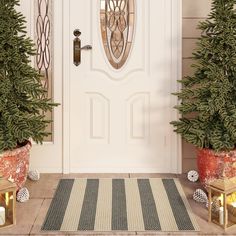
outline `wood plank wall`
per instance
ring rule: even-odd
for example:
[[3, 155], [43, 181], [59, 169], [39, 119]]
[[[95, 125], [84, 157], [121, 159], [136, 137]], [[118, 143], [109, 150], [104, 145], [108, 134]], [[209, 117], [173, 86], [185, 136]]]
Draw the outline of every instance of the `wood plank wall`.
[[[182, 56], [183, 56], [182, 60], [183, 64], [183, 76], [191, 75], [193, 72], [190, 66], [192, 64], [191, 57], [192, 51], [194, 50], [196, 41], [200, 34], [200, 31], [196, 29], [197, 25], [199, 21], [205, 19], [209, 12], [211, 7], [211, 0], [183, 0], [183, 52]], [[191, 145], [183, 141], [182, 146], [183, 154], [182, 152], [183, 162], [183, 173], [187, 172], [191, 169], [196, 169], [196, 161], [195, 148]]]

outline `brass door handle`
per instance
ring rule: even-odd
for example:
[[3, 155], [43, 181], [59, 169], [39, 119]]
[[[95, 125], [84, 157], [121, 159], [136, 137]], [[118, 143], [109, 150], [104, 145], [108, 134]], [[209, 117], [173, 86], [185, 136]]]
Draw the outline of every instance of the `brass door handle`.
[[73, 57], [73, 61], [76, 66], [79, 66], [81, 62], [81, 51], [84, 50], [91, 50], [92, 48], [92, 46], [90, 45], [86, 45], [82, 47], [81, 46], [81, 41], [79, 37], [81, 34], [80, 30], [76, 29], [75, 29], [73, 33], [75, 37], [75, 38], [73, 42], [73, 55], [74, 53]]
[[92, 48], [92, 46], [90, 45], [86, 45], [84, 46], [79, 50], [91, 50]]

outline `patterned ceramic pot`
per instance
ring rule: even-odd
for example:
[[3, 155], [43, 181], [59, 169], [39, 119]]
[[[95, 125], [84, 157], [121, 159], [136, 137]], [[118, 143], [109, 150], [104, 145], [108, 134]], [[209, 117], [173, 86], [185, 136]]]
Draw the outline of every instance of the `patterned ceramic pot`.
[[17, 187], [17, 191], [18, 190], [23, 187], [26, 181], [29, 168], [29, 161], [31, 144], [28, 140], [27, 143], [23, 146], [10, 151], [4, 151], [4, 152], [0, 154], [0, 171], [3, 175], [3, 177], [8, 179], [11, 180], [16, 183]]
[[204, 186], [213, 180], [223, 176], [230, 177], [228, 178], [236, 176], [236, 149], [228, 152], [224, 151], [220, 152], [216, 152], [210, 149], [198, 149], [197, 152], [197, 166], [198, 164], [199, 177], [200, 181]]

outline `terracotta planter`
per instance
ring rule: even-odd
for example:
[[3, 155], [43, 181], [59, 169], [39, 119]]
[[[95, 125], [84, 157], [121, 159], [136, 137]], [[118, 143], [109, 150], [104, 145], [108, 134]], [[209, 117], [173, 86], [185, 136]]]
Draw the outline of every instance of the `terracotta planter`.
[[11, 151], [4, 151], [4, 152], [0, 154], [0, 172], [4, 175], [2, 176], [13, 181], [16, 183], [18, 190], [23, 187], [26, 181], [29, 167], [29, 160], [31, 144], [29, 141], [23, 146], [15, 149]]
[[197, 152], [197, 162], [200, 182], [205, 186], [206, 186], [206, 184], [215, 179], [224, 176], [228, 177], [232, 177], [236, 176], [236, 149], [228, 152], [223, 151], [221, 152], [216, 152], [210, 149], [198, 149]]

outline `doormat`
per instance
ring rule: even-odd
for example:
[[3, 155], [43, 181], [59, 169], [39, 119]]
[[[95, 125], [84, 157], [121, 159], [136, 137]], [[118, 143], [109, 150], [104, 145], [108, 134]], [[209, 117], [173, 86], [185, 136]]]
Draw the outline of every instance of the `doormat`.
[[45, 231], [140, 231], [198, 231], [199, 229], [191, 209], [178, 179], [163, 179], [159, 178], [141, 179], [128, 178], [126, 179], [62, 179], [59, 183], [42, 228]]

